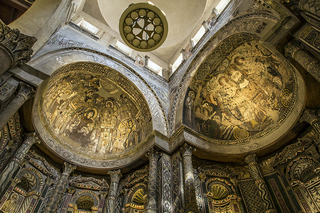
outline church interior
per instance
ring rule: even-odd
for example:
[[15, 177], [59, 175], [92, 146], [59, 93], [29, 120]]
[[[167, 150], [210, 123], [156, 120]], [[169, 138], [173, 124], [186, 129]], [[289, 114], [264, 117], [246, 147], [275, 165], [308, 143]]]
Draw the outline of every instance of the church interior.
[[320, 211], [320, 3], [316, 0], [139, 0], [0, 0], [0, 213], [161, 213], [315, 213]]

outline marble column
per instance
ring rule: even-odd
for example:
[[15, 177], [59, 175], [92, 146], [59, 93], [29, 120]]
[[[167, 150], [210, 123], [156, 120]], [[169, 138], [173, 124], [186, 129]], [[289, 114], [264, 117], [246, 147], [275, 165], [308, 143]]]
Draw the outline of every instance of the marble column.
[[106, 202], [105, 211], [103, 212], [110, 213], [114, 213], [115, 209], [116, 197], [119, 184], [120, 179], [122, 175], [121, 174], [121, 170], [119, 169], [120, 170], [109, 171], [108, 174], [109, 174], [111, 178], [111, 182], [109, 190], [109, 193]]
[[33, 37], [30, 37], [20, 33], [20, 31], [16, 29], [12, 29], [5, 24], [0, 20], [0, 62], [1, 60], [0, 67], [0, 76], [11, 68], [16, 65], [21, 65], [25, 63], [30, 60], [32, 52], [33, 52], [31, 48], [37, 39]]
[[68, 163], [69, 162], [65, 162], [64, 165], [64, 170], [59, 180], [58, 181], [56, 186], [48, 202], [47, 206], [45, 210], [46, 213], [55, 213], [59, 210], [58, 209], [59, 204], [62, 200], [63, 195], [66, 190], [68, 179], [72, 171], [73, 172], [76, 168], [76, 166]]
[[35, 133], [28, 133], [26, 136], [26, 138], [20, 147], [15, 154], [14, 157], [1, 173], [0, 180], [0, 195], [8, 183], [12, 178], [14, 173], [19, 167], [22, 161], [25, 157], [31, 147], [34, 143], [40, 143], [40, 141], [36, 135]]
[[149, 159], [149, 174], [148, 189], [147, 196], [146, 213], [156, 213], [157, 211], [157, 202], [156, 204], [157, 196], [157, 172], [158, 160], [161, 155], [162, 154], [152, 148], [146, 155]]
[[319, 82], [320, 82], [320, 72], [319, 74], [320, 66], [320, 62], [308, 51], [302, 48], [298, 40], [292, 39], [289, 43], [285, 45], [284, 49], [285, 51], [285, 55], [287, 58], [291, 58], [298, 62], [301, 66], [305, 69]]
[[193, 170], [192, 161], [192, 152], [196, 149], [186, 143], [182, 146], [181, 151], [181, 152], [183, 159], [184, 180], [184, 187], [186, 208], [186, 212], [200, 212], [197, 205], [196, 198], [195, 186]]
[[250, 154], [252, 155], [248, 155], [245, 159], [246, 164], [247, 163], [249, 167], [249, 171], [251, 175], [254, 179], [258, 189], [259, 193], [260, 196], [265, 208], [266, 212], [266, 213], [277, 212], [277, 211], [274, 206], [268, 189], [261, 173], [256, 159], [256, 155], [254, 154]]
[[60, 213], [67, 213], [69, 205], [69, 203], [73, 195], [76, 190], [75, 188], [71, 187], [66, 190], [68, 190], [67, 195], [64, 202]]
[[0, 129], [1, 129], [6, 125], [10, 118], [12, 118], [14, 115], [18, 110], [26, 101], [34, 96], [35, 92], [35, 91], [32, 87], [25, 83], [21, 82], [20, 84], [20, 88], [18, 93], [15, 97], [4, 109], [0, 114]]
[[105, 203], [106, 197], [108, 193], [104, 191], [99, 194], [100, 199], [98, 209], [98, 213], [102, 213], [103, 212], [103, 208]]

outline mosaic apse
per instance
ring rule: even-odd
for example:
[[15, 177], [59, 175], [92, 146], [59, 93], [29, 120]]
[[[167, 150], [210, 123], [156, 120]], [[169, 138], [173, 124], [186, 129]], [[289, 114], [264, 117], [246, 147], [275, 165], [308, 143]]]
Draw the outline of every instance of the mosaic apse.
[[54, 72], [43, 96], [42, 111], [43, 118], [48, 125], [51, 134], [55, 135], [55, 140], [72, 152], [87, 157], [95, 159], [106, 159], [111, 156], [117, 155], [121, 155], [131, 150], [152, 131], [151, 115], [145, 100], [136, 87], [125, 77], [116, 71], [105, 66], [93, 63], [79, 62], [67, 65]]
[[[240, 140], [252, 137], [260, 137], [268, 130], [272, 130], [284, 120], [294, 102], [293, 97], [295, 85], [295, 79], [292, 73], [281, 60], [262, 45], [255, 41], [243, 41], [240, 37], [241, 44], [237, 43], [229, 38], [212, 52], [208, 56], [202, 63], [198, 69], [189, 86], [184, 103], [184, 124], [204, 135], [217, 140]], [[212, 61], [216, 61], [220, 60], [217, 65], [213, 65]]]

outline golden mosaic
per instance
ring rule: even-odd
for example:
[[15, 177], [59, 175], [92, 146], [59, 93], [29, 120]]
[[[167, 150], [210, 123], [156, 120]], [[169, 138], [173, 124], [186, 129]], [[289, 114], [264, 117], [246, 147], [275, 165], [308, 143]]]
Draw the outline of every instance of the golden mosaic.
[[[245, 42], [223, 57], [220, 62], [215, 68], [209, 61], [214, 59], [216, 52], [211, 53], [202, 63], [189, 86], [184, 104], [184, 123], [188, 126], [196, 130], [200, 133], [211, 138], [221, 140], [238, 140], [245, 139], [272, 128], [281, 122], [286, 116], [289, 109], [293, 102], [295, 79], [292, 72], [281, 60], [262, 45], [255, 41]], [[225, 43], [220, 46], [221, 52], [232, 49], [232, 43]]]
[[125, 77], [116, 71], [105, 66], [92, 63], [85, 63], [79, 62], [64, 66], [55, 72], [51, 77], [51, 79], [43, 96], [42, 103], [43, 122], [47, 123], [48, 129], [58, 142], [72, 152], [91, 158], [98, 159], [106, 159], [111, 156], [123, 154], [131, 150], [152, 131], [151, 115], [146, 102], [138, 89]]

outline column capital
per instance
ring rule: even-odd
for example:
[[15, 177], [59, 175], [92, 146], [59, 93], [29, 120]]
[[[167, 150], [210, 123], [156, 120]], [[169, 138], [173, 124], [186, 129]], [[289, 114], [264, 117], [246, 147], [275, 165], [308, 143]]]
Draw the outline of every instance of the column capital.
[[102, 191], [99, 195], [100, 199], [105, 199], [108, 194], [108, 192], [104, 191]]
[[115, 170], [111, 171], [108, 172], [108, 176], [109, 174], [111, 178], [111, 183], [114, 182], [119, 183], [121, 176], [122, 176], [120, 168], [119, 170]]
[[149, 161], [155, 160], [156, 161], [158, 160], [161, 155], [161, 153], [157, 151], [153, 148], [146, 153], [146, 157], [150, 158], [149, 159]]
[[25, 139], [24, 143], [26, 143], [30, 145], [31, 146], [36, 143], [40, 144], [41, 142], [39, 138], [38, 137], [35, 132], [31, 132], [33, 133], [27, 133]]
[[73, 195], [76, 190], [76, 189], [72, 187], [68, 187], [70, 188], [67, 188], [68, 193], [72, 195]]
[[196, 151], [196, 149], [188, 144], [186, 142], [180, 149], [181, 153], [183, 157], [188, 156], [192, 156], [192, 152], [195, 151]]
[[47, 177], [46, 180], [46, 185], [51, 186], [55, 183], [54, 182], [51, 178]]
[[299, 41], [295, 39], [292, 39], [289, 43], [284, 46], [285, 57], [286, 56], [288, 58], [294, 58], [295, 53], [300, 49], [302, 49], [302, 48]]
[[64, 162], [64, 170], [62, 174], [63, 175], [69, 176], [69, 175], [78, 167], [74, 165], [67, 162]]
[[251, 154], [245, 157], [245, 162], [248, 164], [253, 164], [253, 163], [257, 164], [256, 154], [254, 153], [255, 154]]
[[0, 44], [6, 48], [10, 51], [14, 58], [14, 62], [13, 66], [16, 65], [21, 65], [27, 62], [31, 59], [31, 54], [34, 52], [31, 48], [37, 40], [35, 37], [31, 37], [23, 34], [18, 30], [16, 29], [12, 29], [0, 20]]
[[318, 110], [306, 109], [305, 109], [302, 115], [299, 120], [301, 122], [305, 121], [306, 122], [310, 124], [311, 125], [312, 125], [316, 122], [319, 121], [319, 117], [318, 113], [319, 114]]
[[25, 99], [25, 101], [33, 97], [34, 96], [36, 91], [35, 91], [33, 87], [23, 82], [20, 82], [20, 86], [18, 94], [16, 95], [21, 96]]

